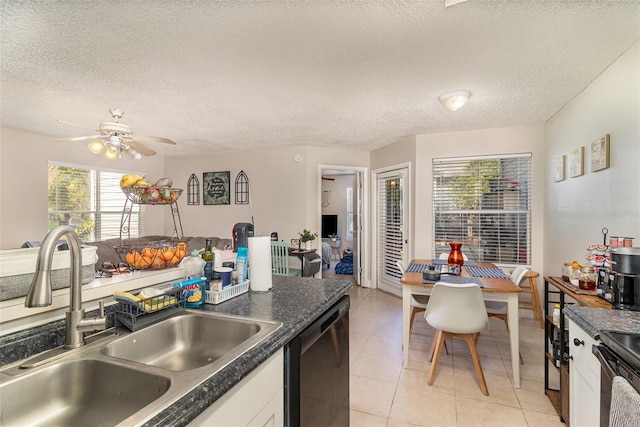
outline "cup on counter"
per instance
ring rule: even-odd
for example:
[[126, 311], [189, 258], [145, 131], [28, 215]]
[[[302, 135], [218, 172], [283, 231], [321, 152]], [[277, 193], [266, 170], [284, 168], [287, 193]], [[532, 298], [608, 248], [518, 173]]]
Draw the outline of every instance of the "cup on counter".
[[222, 289], [223, 288], [225, 288], [231, 285], [231, 283], [232, 273], [233, 269], [229, 267], [217, 267], [216, 269], [215, 267], [215, 272], [219, 274], [221, 278]]

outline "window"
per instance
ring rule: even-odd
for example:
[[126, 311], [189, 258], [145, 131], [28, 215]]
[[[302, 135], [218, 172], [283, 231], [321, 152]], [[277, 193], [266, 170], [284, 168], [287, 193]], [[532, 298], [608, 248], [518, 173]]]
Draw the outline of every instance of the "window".
[[350, 240], [353, 238], [354, 225], [353, 198], [353, 187], [347, 187], [346, 192], [347, 199], [346, 202], [346, 216], [347, 220], [346, 227], [346, 238]]
[[459, 241], [463, 243], [463, 251], [470, 259], [508, 265], [529, 264], [531, 249], [531, 154], [511, 155], [487, 157], [433, 159], [434, 258], [450, 250], [448, 242]]
[[[50, 163], [48, 167], [48, 230], [52, 229], [59, 225], [68, 225], [72, 227], [83, 241], [97, 241], [113, 238], [120, 237], [121, 219], [126, 197], [120, 188], [119, 184], [122, 173], [118, 173], [86, 169]], [[131, 212], [130, 237], [138, 237], [140, 228], [140, 205], [134, 204]]]

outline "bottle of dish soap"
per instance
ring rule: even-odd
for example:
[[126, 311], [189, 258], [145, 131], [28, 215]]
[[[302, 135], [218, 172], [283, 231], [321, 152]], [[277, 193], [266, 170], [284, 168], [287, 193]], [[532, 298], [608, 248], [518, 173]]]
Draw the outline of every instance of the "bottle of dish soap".
[[182, 264], [185, 269], [186, 276], [193, 278], [199, 278], [204, 277], [204, 269], [206, 261], [200, 257], [199, 251], [194, 249], [191, 255], [184, 260]]
[[238, 247], [237, 252], [236, 265], [236, 269], [238, 278], [238, 282], [241, 283], [247, 280], [248, 258], [248, 247]]
[[205, 262], [204, 271], [204, 275], [207, 280], [207, 289], [213, 279], [214, 271], [215, 254], [212, 249], [212, 239], [206, 239], [205, 244], [205, 249], [201, 256]]

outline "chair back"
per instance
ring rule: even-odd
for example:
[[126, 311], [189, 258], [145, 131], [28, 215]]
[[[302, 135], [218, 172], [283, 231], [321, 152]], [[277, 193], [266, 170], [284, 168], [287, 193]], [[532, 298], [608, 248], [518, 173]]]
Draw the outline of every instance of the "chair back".
[[289, 257], [288, 248], [287, 244], [283, 241], [271, 241], [271, 249], [272, 271], [273, 275], [290, 275], [289, 264]]
[[406, 271], [406, 267], [405, 264], [402, 260], [398, 260], [397, 259], [396, 264], [402, 275], [403, 273], [403, 276]]
[[[444, 252], [446, 253], [441, 253], [439, 256], [439, 260], [447, 260], [449, 256], [449, 253], [448, 253]], [[463, 259], [464, 261], [468, 261], [468, 257], [463, 253], [462, 252]]]
[[528, 271], [529, 270], [527, 267], [523, 266], [517, 266], [513, 271], [510, 277], [513, 282], [514, 283], [519, 286], [524, 276]]
[[454, 284], [439, 282], [433, 286], [425, 314], [426, 321], [434, 328], [443, 331], [461, 334], [476, 333], [486, 328], [488, 324], [488, 317], [481, 289], [478, 285], [473, 283], [465, 284]]

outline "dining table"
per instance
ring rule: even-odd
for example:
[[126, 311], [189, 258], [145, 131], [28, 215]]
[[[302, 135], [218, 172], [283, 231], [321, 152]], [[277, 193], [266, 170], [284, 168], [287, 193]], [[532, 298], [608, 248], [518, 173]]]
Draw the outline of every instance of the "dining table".
[[[515, 388], [520, 388], [519, 343], [519, 330], [518, 297], [521, 290], [511, 279], [492, 263], [469, 261], [465, 261], [457, 275], [442, 275], [440, 281], [452, 283], [475, 283], [481, 286], [482, 294], [485, 301], [491, 301], [506, 302], [508, 309], [507, 315], [513, 378]], [[409, 350], [411, 301], [412, 295], [430, 295], [435, 281], [424, 281], [422, 272], [429, 266], [434, 265], [438, 268], [447, 267], [446, 261], [423, 259], [413, 259], [400, 279], [402, 285], [403, 323], [403, 348], [404, 368], [408, 368]], [[452, 310], [455, 310], [455, 301], [451, 301]]]

